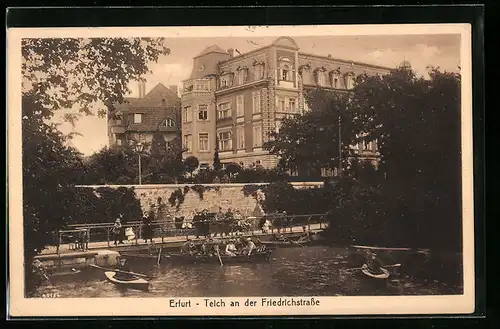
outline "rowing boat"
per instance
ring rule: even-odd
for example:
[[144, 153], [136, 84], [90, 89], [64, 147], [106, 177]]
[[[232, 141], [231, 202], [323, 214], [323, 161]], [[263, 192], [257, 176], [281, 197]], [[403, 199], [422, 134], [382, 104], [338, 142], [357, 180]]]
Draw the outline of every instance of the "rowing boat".
[[260, 243], [268, 248], [282, 248], [295, 247], [308, 245], [312, 244], [312, 241], [307, 241], [301, 242], [290, 240], [288, 241], [263, 241]]
[[149, 288], [149, 283], [147, 280], [133, 276], [123, 277], [117, 278], [117, 272], [111, 271], [106, 271], [104, 273], [107, 279], [111, 282], [118, 286], [126, 288], [147, 291]]
[[364, 264], [361, 269], [362, 272], [365, 276], [376, 279], [387, 279], [390, 275], [389, 271], [387, 269], [381, 268], [380, 267], [381, 273], [377, 274], [370, 272], [367, 265], [365, 264]]
[[170, 253], [165, 255], [166, 259], [174, 263], [195, 264], [218, 264], [222, 261], [224, 265], [238, 264], [245, 263], [253, 263], [270, 260], [271, 252], [270, 250], [260, 252], [252, 253], [250, 256], [246, 255], [241, 255], [231, 256], [224, 254], [220, 254], [220, 258], [216, 255], [198, 255], [200, 254], [191, 255], [179, 253]]

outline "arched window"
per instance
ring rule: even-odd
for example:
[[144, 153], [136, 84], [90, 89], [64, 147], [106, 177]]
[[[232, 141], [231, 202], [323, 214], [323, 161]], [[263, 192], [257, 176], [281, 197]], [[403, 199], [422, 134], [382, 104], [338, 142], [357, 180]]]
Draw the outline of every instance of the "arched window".
[[352, 73], [348, 73], [345, 78], [346, 81], [345, 86], [346, 84], [346, 89], [352, 89], [354, 86], [354, 74]]
[[337, 71], [333, 71], [330, 76], [331, 78], [331, 86], [336, 89], [339, 89], [340, 87], [340, 73]]
[[279, 80], [286, 81], [293, 81], [293, 66], [291, 60], [287, 58], [281, 58], [279, 62], [279, 75], [278, 73]]
[[162, 126], [167, 127], [174, 127], [175, 125], [175, 121], [173, 119], [169, 118], [163, 121]]
[[319, 86], [324, 86], [326, 85], [325, 72], [320, 70], [318, 70], [317, 73], [317, 81]]

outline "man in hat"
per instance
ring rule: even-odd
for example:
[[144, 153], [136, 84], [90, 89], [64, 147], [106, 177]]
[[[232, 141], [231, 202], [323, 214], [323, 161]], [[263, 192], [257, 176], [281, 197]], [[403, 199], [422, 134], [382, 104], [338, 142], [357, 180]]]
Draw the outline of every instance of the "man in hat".
[[121, 220], [123, 217], [123, 216], [121, 213], [118, 218], [115, 221], [113, 228], [114, 242], [115, 247], [118, 243], [123, 244], [122, 229], [122, 225]]

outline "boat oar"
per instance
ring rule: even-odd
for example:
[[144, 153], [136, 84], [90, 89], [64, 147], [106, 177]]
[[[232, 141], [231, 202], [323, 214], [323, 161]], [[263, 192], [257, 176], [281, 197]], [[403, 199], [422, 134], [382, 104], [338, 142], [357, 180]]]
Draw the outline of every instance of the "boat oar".
[[[402, 265], [400, 264], [395, 264], [391, 265], [381, 266], [383, 268], [389, 268], [398, 267]], [[344, 271], [348, 272], [352, 271], [361, 270], [365, 267], [360, 267], [356, 268], [352, 268], [344, 270]]]
[[292, 240], [288, 238], [284, 237], [285, 239], [293, 244], [295, 244], [301, 247], [305, 247], [303, 245], [298, 242]]
[[162, 246], [161, 244], [158, 257], [157, 262], [158, 267], [160, 265], [160, 261], [162, 252]]
[[216, 249], [217, 255], [221, 265], [222, 268], [223, 264], [222, 260], [220, 256], [219, 249]]
[[112, 271], [121, 273], [126, 274], [132, 275], [140, 277], [149, 278], [150, 276], [143, 274], [132, 272], [125, 271], [117, 269], [110, 269], [99, 266], [97, 265], [91, 264], [88, 266], [95, 268], [107, 271]]

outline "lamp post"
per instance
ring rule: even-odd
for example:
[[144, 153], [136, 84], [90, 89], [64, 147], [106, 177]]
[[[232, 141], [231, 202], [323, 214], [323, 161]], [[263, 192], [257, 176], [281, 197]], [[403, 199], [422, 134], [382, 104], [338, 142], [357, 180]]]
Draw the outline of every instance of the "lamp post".
[[341, 131], [341, 117], [339, 114], [338, 119], [338, 136], [339, 146], [338, 144], [339, 150], [339, 167], [338, 171], [339, 177], [342, 177], [342, 150]]
[[141, 160], [141, 153], [143, 150], [144, 145], [143, 144], [139, 142], [134, 145], [135, 150], [138, 154], [138, 184], [141, 185], [142, 183], [142, 179]]

